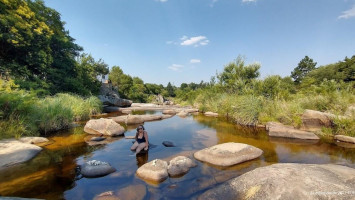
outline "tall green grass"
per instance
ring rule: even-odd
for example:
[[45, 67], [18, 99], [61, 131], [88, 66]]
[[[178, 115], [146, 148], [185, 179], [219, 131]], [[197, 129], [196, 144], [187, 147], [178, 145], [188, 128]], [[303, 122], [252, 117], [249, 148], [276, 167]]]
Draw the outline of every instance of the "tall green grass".
[[0, 83], [0, 128], [1, 126], [0, 138], [8, 138], [26, 136], [32, 136], [45, 135], [51, 132], [63, 129], [68, 128], [73, 121], [88, 120], [92, 114], [96, 114], [101, 112], [102, 104], [100, 100], [96, 97], [83, 98], [79, 96], [70, 94], [58, 94], [54, 96], [48, 96], [44, 98], [39, 98], [33, 93], [21, 90], [17, 90], [16, 87], [9, 86], [12, 82], [5, 83], [4, 83], [3, 79]]

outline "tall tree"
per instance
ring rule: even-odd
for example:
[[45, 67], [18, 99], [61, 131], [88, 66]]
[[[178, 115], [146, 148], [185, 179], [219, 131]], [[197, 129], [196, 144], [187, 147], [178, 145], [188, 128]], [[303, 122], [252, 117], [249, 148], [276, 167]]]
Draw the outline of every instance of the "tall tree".
[[170, 82], [169, 82], [166, 88], [167, 91], [169, 96], [172, 97], [176, 96], [175, 95], [175, 93], [174, 88]]
[[314, 59], [312, 59], [307, 56], [305, 56], [298, 64], [298, 65], [291, 73], [291, 77], [294, 79], [295, 83], [300, 83], [305, 76], [310, 72], [316, 68], [317, 63], [312, 60]]

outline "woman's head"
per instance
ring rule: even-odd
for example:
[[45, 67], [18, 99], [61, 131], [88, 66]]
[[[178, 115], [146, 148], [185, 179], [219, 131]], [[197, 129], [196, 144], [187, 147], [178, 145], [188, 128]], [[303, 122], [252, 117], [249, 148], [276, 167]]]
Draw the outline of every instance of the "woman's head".
[[137, 131], [141, 130], [139, 129], [145, 130], [144, 126], [143, 125], [139, 125], [137, 128]]

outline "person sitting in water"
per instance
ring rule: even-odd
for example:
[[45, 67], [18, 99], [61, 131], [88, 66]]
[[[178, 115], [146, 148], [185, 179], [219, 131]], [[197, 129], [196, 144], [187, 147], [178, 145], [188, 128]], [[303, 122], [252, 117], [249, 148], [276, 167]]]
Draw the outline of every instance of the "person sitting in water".
[[135, 150], [137, 155], [142, 149], [147, 150], [148, 150], [149, 146], [148, 136], [143, 125], [139, 125], [141, 126], [138, 126], [135, 138], [136, 141], [135, 142], [131, 147], [132, 152], [133, 151]]

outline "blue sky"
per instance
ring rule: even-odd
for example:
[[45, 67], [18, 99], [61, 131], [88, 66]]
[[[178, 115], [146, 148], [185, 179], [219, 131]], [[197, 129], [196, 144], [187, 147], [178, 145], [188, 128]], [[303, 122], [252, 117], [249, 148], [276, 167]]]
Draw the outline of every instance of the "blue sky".
[[289, 76], [291, 72], [302, 58], [307, 55], [319, 64], [317, 66], [338, 62], [355, 54], [355, 0], [74, 0], [45, 0], [45, 4], [61, 13], [62, 21], [66, 22], [65, 27], [78, 44], [84, 48], [84, 52], [89, 53], [97, 60], [101, 58], [111, 67], [115, 65], [120, 66], [125, 74], [139, 77], [146, 83], [154, 83], [166, 85], [169, 81], [176, 86], [185, 83], [207, 81], [218, 72], [222, 72], [225, 65], [234, 60], [239, 55], [244, 56], [247, 64], [257, 62], [261, 64], [261, 78], [271, 75]]

